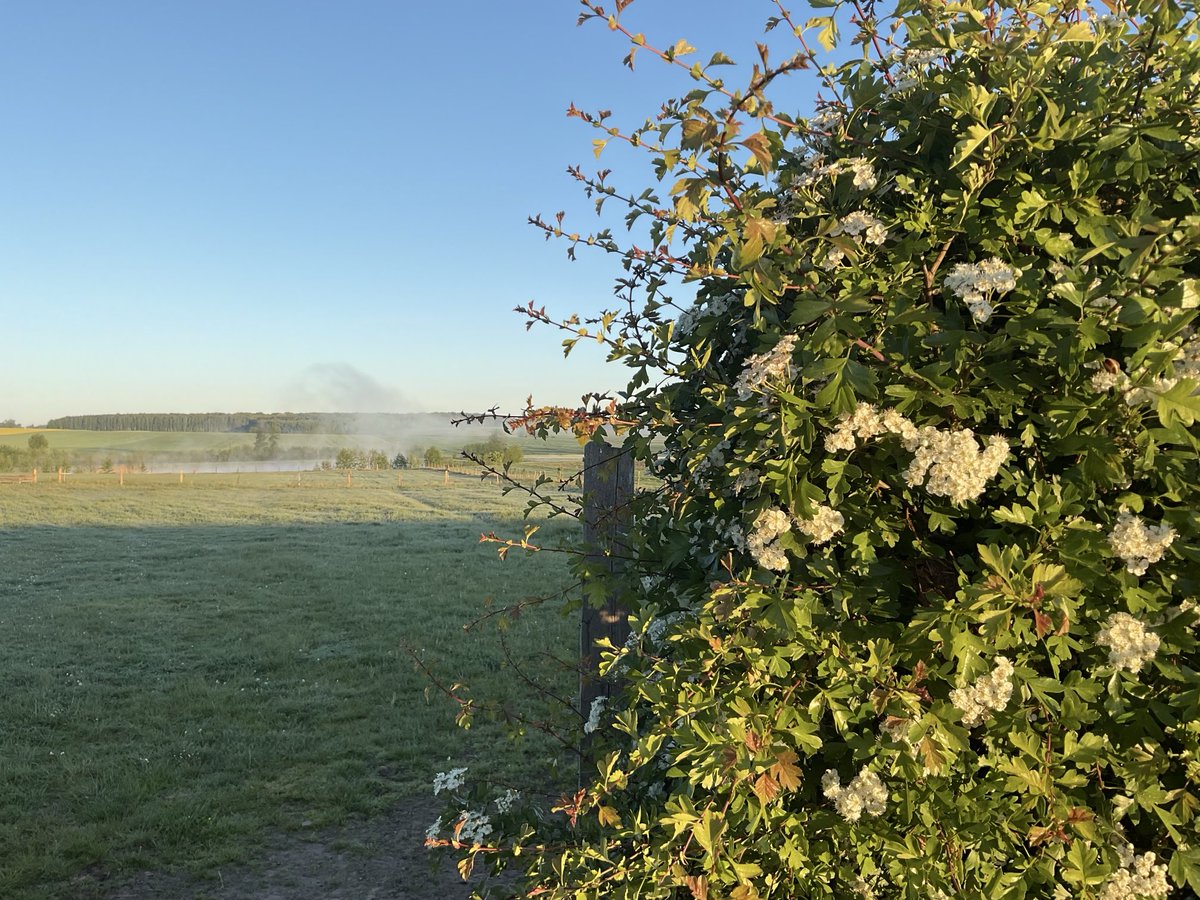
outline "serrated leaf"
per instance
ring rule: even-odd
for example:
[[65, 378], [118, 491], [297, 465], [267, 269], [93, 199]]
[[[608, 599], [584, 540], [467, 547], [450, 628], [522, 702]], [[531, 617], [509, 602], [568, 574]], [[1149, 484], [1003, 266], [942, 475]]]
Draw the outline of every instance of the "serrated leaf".
[[1194, 379], [1183, 379], [1167, 390], [1157, 394], [1156, 407], [1160, 421], [1167, 428], [1178, 422], [1186, 426], [1191, 426], [1200, 415], [1200, 395], [1195, 394], [1200, 387]]
[[989, 139], [995, 129], [978, 124], [972, 124], [967, 128], [966, 135], [956, 143], [952, 155], [951, 168], [956, 168], [968, 159], [983, 142]]
[[752, 789], [761, 802], [765, 805], [775, 798], [780, 793], [780, 786], [771, 775], [767, 773], [763, 773], [752, 783]]
[[613, 807], [605, 806], [599, 806], [597, 812], [598, 818], [602, 826], [620, 828], [622, 823], [619, 813]]
[[789, 750], [778, 752], [776, 759], [776, 763], [771, 767], [770, 772], [784, 790], [794, 791], [799, 788], [801, 771], [796, 764], [798, 757], [795, 753]]
[[773, 165], [773, 158], [770, 148], [769, 139], [765, 133], [760, 132], [756, 134], [751, 135], [741, 142], [743, 146], [750, 150], [761, 169], [764, 173], [770, 171]]

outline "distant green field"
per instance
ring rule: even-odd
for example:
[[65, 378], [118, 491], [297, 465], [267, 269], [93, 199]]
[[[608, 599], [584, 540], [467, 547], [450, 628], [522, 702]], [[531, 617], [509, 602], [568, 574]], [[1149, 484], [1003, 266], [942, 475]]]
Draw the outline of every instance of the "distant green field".
[[[32, 434], [44, 434], [52, 451], [65, 451], [86, 468], [96, 468], [107, 456], [116, 463], [156, 465], [212, 461], [223, 451], [249, 453], [255, 445], [255, 434], [235, 433], [5, 429], [0, 431], [0, 444], [25, 449]], [[314, 458], [332, 458], [340, 448], [378, 449], [391, 458], [397, 453], [408, 455], [435, 445], [452, 460], [464, 444], [482, 441], [500, 429], [476, 425], [466, 430], [435, 422], [405, 433], [383, 434], [280, 434], [277, 445], [283, 457], [304, 449]], [[505, 438], [519, 445], [530, 463], [562, 467], [576, 464], [582, 457], [581, 445], [572, 436], [556, 436], [544, 441], [521, 434]], [[459, 460], [457, 464], [467, 466], [468, 462]]]
[[[516, 690], [492, 631], [464, 633], [462, 626], [486, 607], [550, 592], [567, 580], [559, 558], [546, 554], [500, 562], [478, 535], [489, 530], [519, 532], [521, 503], [477, 479], [418, 472], [356, 474], [350, 486], [338, 473], [173, 476], [137, 474], [120, 486], [113, 475], [71, 475], [65, 483], [0, 484], [0, 762], [0, 897], [37, 900], [99, 896], [84, 888], [140, 870], [179, 867], [202, 876], [248, 856], [271, 834], [320, 827], [353, 814], [375, 814], [410, 796], [428, 797], [432, 775], [453, 765], [466, 765], [501, 784], [542, 783], [560, 757], [549, 744], [511, 745], [485, 720], [466, 733], [453, 727], [453, 706], [429, 687], [404, 650], [408, 646], [447, 681], [464, 680], [481, 696], [509, 699]], [[536, 677], [568, 697], [575, 684], [545, 653], [571, 658], [578, 638], [575, 621], [559, 616], [551, 603], [515, 621], [505, 640]]]

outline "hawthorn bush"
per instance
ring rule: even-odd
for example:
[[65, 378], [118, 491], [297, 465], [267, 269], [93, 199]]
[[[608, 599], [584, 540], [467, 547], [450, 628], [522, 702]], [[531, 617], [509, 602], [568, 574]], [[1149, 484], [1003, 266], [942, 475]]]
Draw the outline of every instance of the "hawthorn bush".
[[[767, 30], [796, 39], [795, 52], [773, 63], [764, 47], [743, 90], [721, 81], [725, 55], [694, 64], [686, 41], [662, 50], [624, 24], [628, 0], [610, 11], [585, 0], [585, 15], [628, 37], [632, 63], [653, 56], [688, 71], [696, 87], [637, 130], [622, 132], [603, 115], [572, 110], [604, 136], [649, 151], [663, 192], [623, 193], [600, 175], [572, 171], [598, 203], [624, 202], [639, 239], [626, 248], [607, 230], [586, 237], [536, 219], [549, 234], [622, 255], [621, 308], [591, 322], [559, 321], [575, 340], [594, 337], [634, 371], [607, 423], [623, 428], [623, 445], [662, 479], [638, 498], [623, 593], [634, 614], [631, 642], [606, 652], [605, 669], [625, 685], [617, 703], [578, 712], [599, 756], [594, 775], [552, 815], [515, 803], [440, 834], [471, 858], [525, 868], [528, 895], [552, 898], [1067, 897], [1105, 898], [1192, 896], [1200, 889], [1200, 678], [1195, 631], [1200, 577], [1200, 335], [1192, 331], [1200, 301], [1200, 47], [1194, 2], [1069, 3], [902, 0], [889, 8], [842, 2], [803, 22], [777, 2]], [[803, 118], [777, 108], [770, 97], [794, 74], [823, 81], [816, 108]]]

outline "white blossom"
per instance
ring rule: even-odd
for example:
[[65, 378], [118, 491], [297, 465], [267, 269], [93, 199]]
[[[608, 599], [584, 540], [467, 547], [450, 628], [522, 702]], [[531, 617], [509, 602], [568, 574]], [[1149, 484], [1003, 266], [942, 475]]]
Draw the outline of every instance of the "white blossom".
[[804, 172], [792, 183], [797, 187], [813, 187], [825, 178], [835, 179], [842, 174], [851, 174], [853, 186], [860, 190], [871, 190], [877, 186], [878, 176], [870, 161], [861, 157], [839, 159], [826, 163], [822, 155], [818, 155], [804, 162]]
[[956, 506], [978, 497], [1008, 456], [1008, 442], [998, 436], [988, 437], [981, 450], [973, 431], [966, 429], [943, 430], [928, 425], [918, 429], [908, 418], [892, 409], [881, 411], [872, 404], [860, 403], [852, 413], [842, 416], [836, 428], [824, 439], [827, 452], [854, 450], [858, 440], [868, 440], [883, 433], [898, 436], [906, 450], [915, 454], [905, 473], [905, 481], [914, 486], [924, 485], [930, 493], [949, 498]]
[[995, 476], [1008, 455], [1008, 442], [997, 436], [989, 437], [981, 449], [971, 429], [942, 430], [928, 425], [919, 429], [914, 437], [903, 442], [906, 449], [914, 453], [914, 457], [904, 475], [905, 481], [914, 486], [924, 483], [926, 490], [935, 495], [947, 497], [954, 505], [961, 505], [980, 496], [991, 478]]
[[689, 337], [703, 318], [718, 318], [725, 315], [736, 304], [740, 305], [740, 298], [732, 294], [725, 294], [709, 298], [707, 301], [701, 301], [685, 310], [676, 318], [674, 326], [674, 335], [679, 338], [685, 338]]
[[459, 816], [455, 838], [457, 842], [474, 846], [482, 844], [483, 841], [493, 830], [489, 817], [481, 811], [461, 810]]
[[1102, 393], [1114, 390], [1126, 393], [1130, 390], [1132, 383], [1128, 375], [1121, 370], [1120, 364], [1112, 360], [1105, 360], [1090, 365], [1098, 369], [1091, 379], [1091, 388], [1098, 393]]
[[426, 841], [431, 842], [437, 840], [440, 834], [442, 827], [442, 816], [439, 816], [429, 827], [426, 832]]
[[754, 393], [763, 391], [772, 384], [791, 380], [793, 373], [791, 358], [798, 338], [794, 335], [789, 335], [780, 340], [771, 350], [749, 357], [735, 384], [740, 399], [746, 400]]
[[1120, 612], [1109, 615], [1104, 628], [1096, 635], [1096, 643], [1109, 649], [1109, 664], [1116, 669], [1126, 669], [1135, 673], [1140, 671], [1146, 663], [1154, 657], [1160, 645], [1160, 638], [1144, 626], [1142, 622], [1127, 613]]
[[1168, 896], [1171, 887], [1167, 879], [1168, 871], [1166, 865], [1158, 864], [1154, 853], [1150, 852], [1137, 856], [1127, 843], [1118, 849], [1122, 863], [1121, 868], [1106, 882], [1099, 895], [1099, 900], [1134, 900], [1134, 898], [1159, 898]]
[[449, 791], [455, 790], [463, 785], [465, 781], [466, 767], [452, 769], [448, 772], [436, 774], [433, 783], [433, 792], [435, 796], [444, 790]]
[[945, 278], [944, 285], [965, 303], [976, 322], [981, 324], [987, 321], [995, 310], [989, 298], [1014, 289], [1021, 271], [994, 257], [975, 264], [961, 263], [954, 266]]
[[791, 527], [791, 518], [784, 510], [772, 507], [760, 511], [753, 524], [753, 536], [768, 542], [789, 531]]
[[790, 516], [783, 510], [773, 507], [762, 510], [754, 521], [751, 532], [746, 542], [748, 551], [758, 564], [772, 571], [785, 571], [789, 566], [788, 558], [784, 550], [775, 543], [777, 538], [791, 529], [792, 521]]
[[507, 789], [504, 794], [496, 798], [494, 804], [498, 812], [502, 815], [508, 813], [521, 796], [520, 792], [514, 789]]
[[811, 519], [796, 520], [797, 527], [810, 538], [812, 543], [819, 545], [827, 542], [843, 530], [844, 518], [842, 514], [827, 506], [819, 505], [814, 508], [814, 515]]
[[735, 480], [732, 487], [733, 493], [736, 495], [740, 494], [757, 486], [760, 480], [760, 476], [757, 470], [753, 469], [747, 469], [740, 473]]
[[1003, 710], [1008, 704], [1011, 698], [1013, 687], [1011, 680], [1014, 670], [1013, 665], [1004, 657], [996, 657], [993, 672], [978, 679], [968, 688], [958, 688], [951, 691], [949, 696], [953, 705], [963, 713], [962, 722], [965, 727], [972, 728], [990, 719], [993, 713]]
[[864, 766], [856, 777], [846, 786], [841, 786], [839, 774], [835, 769], [826, 770], [822, 778], [822, 787], [825, 798], [833, 802], [837, 812], [850, 822], [857, 822], [864, 813], [871, 816], [880, 816], [885, 810], [888, 796], [886, 787], [877, 774]]
[[937, 50], [922, 50], [904, 49], [892, 54], [887, 61], [889, 65], [899, 63], [899, 68], [892, 75], [891, 83], [886, 85], [881, 93], [884, 98], [903, 94], [918, 85], [925, 76], [931, 66], [945, 55], [945, 51]]
[[1120, 507], [1117, 523], [1107, 537], [1113, 551], [1126, 565], [1127, 571], [1138, 576], [1144, 575], [1150, 564], [1160, 561], [1175, 538], [1176, 532], [1171, 526], [1164, 524], [1149, 526], [1125, 507]]
[[870, 214], [860, 211], [856, 211], [842, 218], [829, 232], [830, 236], [848, 235], [854, 237], [862, 236], [867, 243], [878, 245], [883, 243], [887, 239], [888, 231], [882, 222]]
[[824, 270], [829, 271], [839, 267], [845, 259], [845, 252], [841, 247], [833, 246], [828, 252], [820, 264]]
[[584, 734], [593, 734], [599, 727], [601, 716], [606, 705], [608, 698], [604, 696], [599, 696], [593, 699], [589, 712], [589, 716], [583, 727]]

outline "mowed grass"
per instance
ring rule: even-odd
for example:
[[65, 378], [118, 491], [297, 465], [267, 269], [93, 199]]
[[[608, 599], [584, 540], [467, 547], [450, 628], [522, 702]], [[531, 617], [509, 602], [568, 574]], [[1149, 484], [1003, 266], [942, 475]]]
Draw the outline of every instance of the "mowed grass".
[[[462, 630], [484, 607], [551, 592], [568, 578], [559, 558], [544, 554], [503, 562], [477, 538], [484, 531], [520, 531], [520, 500], [502, 498], [493, 483], [408, 471], [399, 487], [394, 473], [356, 475], [350, 488], [338, 473], [293, 475], [128, 477], [122, 488], [112, 476], [76, 476], [66, 481], [0, 487], [0, 898], [56, 898], [84, 896], [84, 886], [144, 869], [178, 868], [212, 876], [221, 866], [250, 858], [263, 839], [383, 811], [408, 797], [428, 797], [433, 773], [463, 764], [502, 783], [544, 782], [560, 755], [547, 743], [510, 744], [485, 720], [466, 733], [453, 726], [454, 706], [430, 687], [403, 648], [412, 647], [442, 678], [472, 683], [475, 695], [512, 700], [521, 691], [503, 664], [494, 632]], [[573, 681], [545, 657], [548, 651], [571, 657], [577, 642], [576, 623], [549, 604], [515, 622], [505, 635], [514, 656], [561, 695], [572, 694]]]

